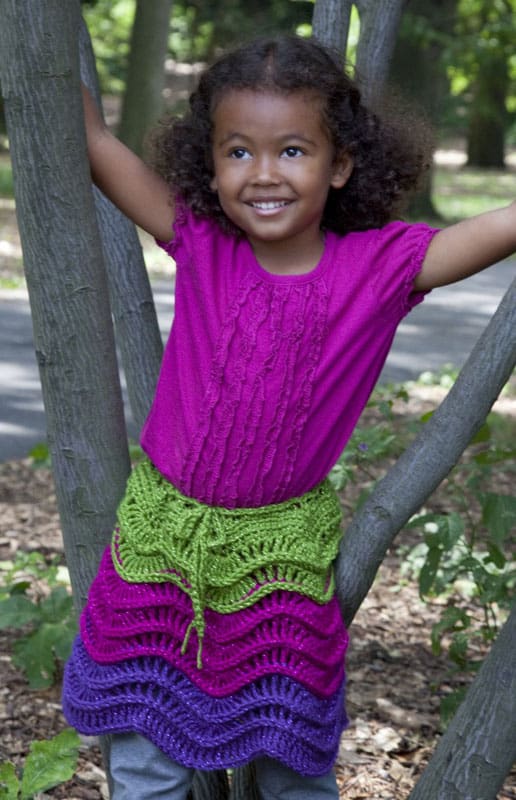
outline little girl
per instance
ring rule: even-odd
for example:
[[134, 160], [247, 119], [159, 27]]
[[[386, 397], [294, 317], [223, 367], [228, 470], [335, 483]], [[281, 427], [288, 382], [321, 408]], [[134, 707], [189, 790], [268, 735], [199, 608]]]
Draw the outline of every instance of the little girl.
[[168, 124], [158, 138], [159, 172], [152, 171], [107, 132], [85, 91], [88, 150], [94, 180], [107, 195], [175, 259], [177, 267], [175, 315], [153, 403], [141, 440], [147, 459], [133, 470], [121, 505], [111, 547], [105, 553], [81, 619], [81, 629], [65, 675], [64, 706], [69, 723], [87, 734], [112, 734], [111, 765], [115, 800], [185, 800], [195, 769], [233, 768], [254, 761], [263, 800], [339, 798], [332, 767], [346, 719], [344, 707], [344, 655], [348, 641], [335, 596], [332, 568], [341, 537], [340, 507], [326, 477], [341, 453], [377, 379], [400, 321], [431, 288], [462, 279], [513, 252], [516, 247], [516, 204], [437, 231], [424, 225], [390, 221], [401, 196], [416, 184], [424, 159], [402, 133], [383, 123], [361, 103], [360, 93], [332, 56], [311, 40], [284, 37], [256, 41], [222, 58], [203, 75], [184, 118]]

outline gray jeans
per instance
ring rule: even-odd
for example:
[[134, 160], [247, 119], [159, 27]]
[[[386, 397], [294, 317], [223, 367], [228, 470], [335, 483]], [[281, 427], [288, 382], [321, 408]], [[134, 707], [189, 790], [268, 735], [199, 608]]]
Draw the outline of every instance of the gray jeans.
[[[110, 769], [113, 786], [112, 800], [186, 800], [193, 778], [194, 770], [182, 766], [171, 760], [148, 740], [137, 734], [116, 734], [111, 737], [110, 762]], [[262, 800], [338, 800], [339, 796], [334, 771], [320, 777], [304, 777], [274, 760], [263, 757], [254, 761]]]

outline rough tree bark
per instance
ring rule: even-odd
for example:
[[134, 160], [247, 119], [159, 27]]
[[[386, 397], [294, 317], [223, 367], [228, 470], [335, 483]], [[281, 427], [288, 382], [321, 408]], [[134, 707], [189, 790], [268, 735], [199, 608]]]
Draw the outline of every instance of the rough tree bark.
[[516, 606], [514, 606], [508, 619], [492, 647], [467, 695], [438, 745], [430, 763], [410, 795], [409, 800], [495, 800], [507, 774], [516, 760], [516, 736], [515, 713], [516, 683], [516, 660], [514, 656], [514, 644], [516, 640]]
[[[160, 366], [163, 348], [151, 289], [140, 243], [134, 224], [117, 209], [103, 194], [94, 187], [95, 204], [105, 260], [111, 307], [115, 324], [115, 334], [123, 368], [126, 378], [129, 401], [136, 427], [140, 430], [149, 411]], [[100, 93], [93, 51], [86, 25], [82, 22], [80, 26], [79, 46], [81, 77], [101, 107]]]
[[119, 132], [120, 138], [134, 151], [141, 154], [145, 135], [148, 130], [157, 120], [163, 109], [164, 63], [167, 51], [169, 26], [172, 4], [172, 0], [138, 0], [132, 30], [127, 80], [123, 103]]
[[351, 11], [353, 3], [352, 0], [340, 0], [340, 2], [335, 2], [335, 0], [317, 0], [314, 7], [312, 19], [312, 33], [318, 40], [342, 55], [346, 53]]
[[1, 80], [11, 147], [17, 210], [33, 322], [34, 338], [46, 413], [48, 442], [51, 454], [65, 546], [77, 607], [84, 603], [102, 551], [110, 538], [117, 503], [123, 492], [129, 468], [126, 432], [101, 243], [96, 223], [86, 151], [79, 84], [77, 41], [80, 17], [78, 2], [64, 4], [59, 0], [41, 0], [36, 11], [31, 0], [0, 0], [0, 58]]
[[360, 35], [357, 48], [356, 65], [356, 73], [365, 103], [371, 104], [375, 102], [387, 80], [390, 62], [393, 52], [403, 7], [407, 0], [383, 0], [379, 2], [375, 0], [356, 0], [355, 4], [358, 10], [360, 19]]

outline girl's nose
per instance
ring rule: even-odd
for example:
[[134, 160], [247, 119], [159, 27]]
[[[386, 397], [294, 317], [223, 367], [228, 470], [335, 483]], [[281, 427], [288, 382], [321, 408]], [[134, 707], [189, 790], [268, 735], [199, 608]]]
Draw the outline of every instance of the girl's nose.
[[253, 183], [260, 185], [266, 185], [275, 184], [280, 181], [279, 170], [278, 171], [276, 160], [268, 155], [265, 155], [254, 159], [254, 169], [252, 179]]

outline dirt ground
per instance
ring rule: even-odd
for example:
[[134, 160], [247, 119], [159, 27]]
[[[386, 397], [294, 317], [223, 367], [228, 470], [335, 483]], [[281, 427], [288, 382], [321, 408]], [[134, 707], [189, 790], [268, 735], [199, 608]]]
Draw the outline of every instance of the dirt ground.
[[[343, 736], [336, 769], [343, 800], [373, 799], [400, 800], [407, 797], [425, 767], [440, 736], [439, 704], [442, 697], [470, 680], [466, 675], [452, 672], [446, 654], [436, 657], [430, 648], [430, 627], [439, 617], [439, 603], [425, 604], [420, 600], [415, 582], [400, 577], [400, 558], [397, 548], [387, 556], [375, 583], [352, 625], [348, 663], [348, 710], [352, 725]], [[62, 554], [62, 542], [51, 473], [47, 468], [34, 469], [29, 459], [0, 464], [0, 561], [11, 561], [19, 549], [42, 552], [48, 560], [56, 553]], [[60, 705], [60, 685], [44, 691], [31, 691], [22, 675], [12, 665], [9, 654], [15, 636], [13, 631], [0, 632], [0, 723], [2, 731], [0, 763], [6, 759], [22, 764], [32, 739], [50, 738], [65, 727]], [[108, 796], [99, 751], [94, 741], [85, 739], [81, 750], [78, 770], [72, 780], [38, 797], [66, 800], [99, 800]], [[498, 796], [499, 800], [516, 800], [516, 771], [512, 771]], [[416, 413], [429, 406], [426, 399], [420, 400], [410, 401]], [[401, 533], [400, 544], [414, 541], [414, 533]], [[437, 494], [428, 506], [438, 507], [441, 501]], [[510, 481], [511, 475], [498, 475], [497, 482]], [[514, 401], [506, 406], [513, 414]]]

